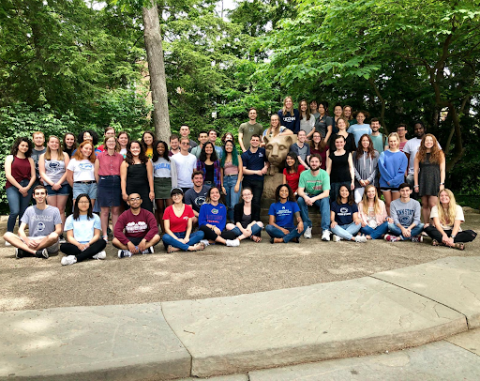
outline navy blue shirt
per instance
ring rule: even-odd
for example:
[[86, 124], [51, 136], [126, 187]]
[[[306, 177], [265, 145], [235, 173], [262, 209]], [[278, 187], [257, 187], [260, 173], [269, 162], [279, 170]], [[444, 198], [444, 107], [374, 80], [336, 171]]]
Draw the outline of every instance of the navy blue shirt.
[[296, 109], [292, 110], [294, 111], [294, 115], [292, 117], [289, 111], [285, 116], [283, 113], [283, 109], [282, 109], [278, 111], [278, 114], [280, 118], [280, 124], [285, 127], [289, 129], [296, 134], [297, 134], [300, 128], [300, 119], [301, 119], [299, 111]]
[[358, 207], [354, 202], [353, 205], [345, 204], [338, 205], [335, 200], [331, 205], [331, 209], [335, 214], [335, 221], [340, 225], [347, 225], [353, 222], [353, 214], [358, 212]]
[[[263, 169], [265, 162], [268, 162], [266, 154], [265, 149], [260, 146], [255, 153], [252, 153], [250, 149], [249, 149], [241, 155], [243, 166], [250, 170], [254, 170], [255, 171]], [[244, 179], [255, 180], [263, 180], [263, 176], [257, 175], [244, 175]]]

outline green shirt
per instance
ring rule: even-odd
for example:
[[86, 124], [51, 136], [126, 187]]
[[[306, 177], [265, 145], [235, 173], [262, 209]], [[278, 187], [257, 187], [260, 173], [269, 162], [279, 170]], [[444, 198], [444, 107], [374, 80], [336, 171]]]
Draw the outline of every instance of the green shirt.
[[385, 143], [385, 136], [381, 133], [377, 136], [370, 135], [370, 137], [373, 143], [374, 149], [378, 151], [380, 153], [384, 151]]
[[330, 178], [325, 170], [320, 169], [317, 176], [313, 176], [311, 170], [307, 170], [302, 172], [300, 176], [299, 183], [299, 188], [304, 188], [305, 193], [310, 196], [316, 196], [326, 190], [330, 190]]
[[256, 134], [260, 136], [261, 137], [263, 133], [263, 128], [261, 124], [257, 123], [253, 124], [253, 125], [248, 122], [241, 124], [239, 129], [239, 133], [243, 133], [243, 141], [245, 149], [248, 150], [250, 147], [250, 142], [252, 135]]

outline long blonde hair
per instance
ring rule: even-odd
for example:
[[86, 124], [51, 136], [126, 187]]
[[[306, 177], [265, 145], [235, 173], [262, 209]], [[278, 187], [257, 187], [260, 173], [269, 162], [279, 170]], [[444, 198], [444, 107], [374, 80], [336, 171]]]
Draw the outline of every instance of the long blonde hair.
[[294, 110], [293, 101], [292, 97], [288, 96], [284, 99], [283, 103], [283, 107], [282, 109], [283, 115], [287, 115], [287, 110], [285, 105], [287, 100], [290, 99], [292, 102], [292, 110], [288, 113], [290, 113], [290, 116], [294, 116]]
[[[456, 215], [456, 202], [455, 197], [452, 191], [446, 188], [439, 192], [437, 201], [438, 217], [441, 224], [446, 225], [453, 225], [455, 221]], [[447, 193], [450, 199], [446, 213], [440, 201], [440, 197], [443, 192]]]
[[374, 211], [375, 215], [378, 215], [382, 213], [382, 209], [378, 195], [376, 188], [373, 184], [370, 184], [366, 186], [363, 197], [361, 203], [361, 207], [363, 214], [368, 214], [368, 206], [369, 200], [367, 196], [368, 190], [372, 188], [375, 189], [374, 206]]
[[60, 161], [64, 161], [64, 158], [62, 146], [60, 139], [56, 136], [54, 135], [49, 136], [47, 146], [47, 147], [44, 158], [47, 160], [51, 160], [51, 150], [48, 144], [52, 138], [57, 139], [58, 143], [59, 143], [59, 147], [57, 150], [57, 160]]

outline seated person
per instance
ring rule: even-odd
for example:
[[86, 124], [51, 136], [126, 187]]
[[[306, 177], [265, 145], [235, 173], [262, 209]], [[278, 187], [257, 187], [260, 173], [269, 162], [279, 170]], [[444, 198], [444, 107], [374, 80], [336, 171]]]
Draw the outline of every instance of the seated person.
[[462, 207], [456, 204], [455, 198], [452, 192], [448, 189], [444, 189], [440, 191], [436, 205], [431, 210], [430, 217], [434, 223], [425, 228], [425, 232], [431, 237], [433, 246], [439, 246], [441, 245], [462, 250], [466, 249], [464, 243], [473, 241], [476, 237], [477, 233], [471, 230], [462, 231], [460, 224], [465, 221]]
[[130, 257], [134, 254], [151, 254], [155, 251], [153, 247], [160, 241], [156, 220], [153, 214], [145, 209], [141, 208], [142, 200], [138, 193], [131, 193], [127, 198], [127, 202], [130, 208], [121, 214], [114, 228], [114, 238], [111, 243], [118, 249], [118, 258]]
[[202, 243], [198, 243], [204, 238], [204, 233], [200, 231], [191, 234], [192, 230], [194, 215], [193, 211], [191, 207], [183, 203], [183, 190], [180, 188], [174, 188], [170, 193], [173, 201], [173, 205], [167, 207], [163, 215], [165, 229], [165, 233], [162, 238], [165, 247], [168, 253], [182, 250], [185, 251], [200, 251], [205, 249], [205, 245]]
[[[296, 201], [290, 186], [286, 184], [281, 184], [276, 189], [275, 196], [276, 202], [270, 206], [269, 213], [269, 225], [266, 226], [266, 232], [271, 236], [270, 243], [287, 243], [291, 241], [299, 243], [299, 238], [304, 232], [304, 225], [300, 213], [300, 209]], [[294, 219], [298, 222], [295, 228]]]
[[346, 185], [341, 185], [339, 189], [339, 195], [336, 200], [331, 203], [331, 227], [333, 235], [333, 241], [337, 242], [343, 239], [344, 240], [358, 242], [366, 242], [367, 240], [365, 236], [355, 236], [361, 228], [361, 221], [358, 215], [358, 208], [353, 199], [353, 195]]
[[101, 238], [101, 224], [99, 216], [92, 212], [93, 209], [90, 197], [85, 193], [77, 196], [73, 214], [68, 217], [66, 221], [64, 230], [66, 233], [66, 243], [61, 244], [60, 250], [67, 255], [61, 259], [61, 265], [71, 265], [90, 258], [95, 259], [106, 259], [106, 254], [104, 250], [107, 244], [105, 240]]
[[194, 171], [192, 175], [192, 181], [194, 186], [184, 193], [184, 201], [186, 205], [190, 206], [193, 210], [194, 216], [193, 221], [193, 225], [196, 225], [198, 222], [198, 218], [201, 207], [205, 201], [207, 193], [211, 186], [204, 185], [204, 175], [202, 171]]
[[382, 238], [388, 229], [387, 213], [386, 212], [385, 203], [379, 199], [376, 187], [372, 183], [366, 186], [362, 201], [359, 203], [358, 208], [362, 226], [360, 230], [362, 234], [364, 234], [367, 240], [372, 239], [372, 240]]
[[413, 242], [423, 242], [423, 238], [421, 234], [423, 230], [423, 225], [420, 221], [421, 217], [421, 207], [419, 202], [410, 198], [412, 192], [411, 185], [407, 183], [404, 183], [399, 186], [400, 198], [392, 201], [390, 208], [390, 213], [392, 221], [389, 220], [388, 228], [389, 234], [385, 234], [385, 240], [392, 242], [403, 240], [410, 240]]
[[[33, 197], [37, 204], [27, 208], [21, 219], [21, 224], [17, 235], [11, 232], [4, 233], [4, 240], [16, 248], [15, 253], [16, 258], [20, 258], [28, 256], [34, 256], [38, 258], [49, 258], [49, 254], [57, 253], [59, 249], [59, 237], [62, 232], [62, 222], [59, 210], [55, 207], [46, 204], [47, 192], [46, 186], [38, 185], [33, 189]], [[29, 236], [27, 237], [25, 233], [25, 229], [28, 225]]]

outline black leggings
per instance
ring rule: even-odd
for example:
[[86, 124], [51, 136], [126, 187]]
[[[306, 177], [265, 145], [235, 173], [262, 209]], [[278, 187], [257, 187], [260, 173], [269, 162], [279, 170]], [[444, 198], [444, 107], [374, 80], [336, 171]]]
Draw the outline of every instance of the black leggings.
[[[457, 233], [454, 240], [455, 243], [460, 242], [464, 243], [473, 241], [477, 237], [477, 233], [471, 230], [466, 230]], [[430, 225], [423, 230], [432, 238], [438, 241], [438, 242], [442, 242], [442, 235], [439, 230], [438, 230], [432, 225]], [[452, 230], [444, 230], [445, 234], [451, 238]]]
[[[216, 241], [216, 240], [218, 236], [214, 231], [205, 225], [203, 225], [199, 227], [200, 231], [204, 232], [204, 239], [206, 239], [212, 241]], [[231, 231], [224, 230], [221, 234], [221, 237], [227, 240], [233, 240], [237, 238], [235, 234]]]
[[65, 243], [60, 245], [60, 250], [67, 255], [74, 255], [77, 259], [77, 263], [90, 258], [104, 250], [107, 244], [103, 238], [100, 239], [91, 244], [88, 248], [82, 251], [75, 245], [70, 243]]

